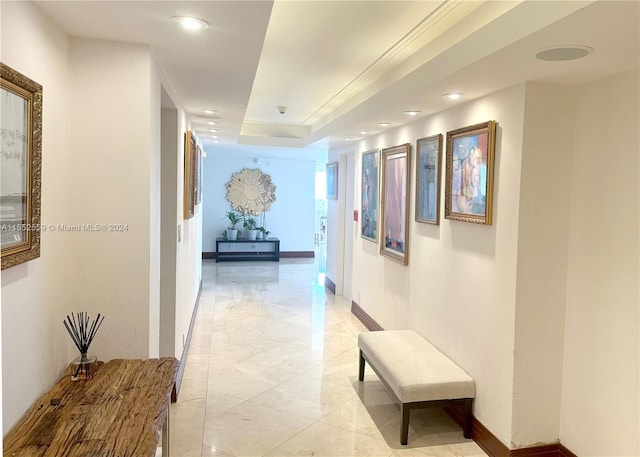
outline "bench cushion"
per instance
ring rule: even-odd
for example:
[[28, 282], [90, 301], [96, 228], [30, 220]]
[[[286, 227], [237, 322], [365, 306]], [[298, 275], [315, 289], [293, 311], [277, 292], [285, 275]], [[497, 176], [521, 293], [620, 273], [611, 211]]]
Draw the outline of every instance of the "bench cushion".
[[400, 401], [406, 403], [424, 401], [475, 398], [475, 385], [471, 377], [418, 333], [410, 330], [391, 330], [361, 333], [358, 338], [358, 345], [365, 356], [394, 391]]

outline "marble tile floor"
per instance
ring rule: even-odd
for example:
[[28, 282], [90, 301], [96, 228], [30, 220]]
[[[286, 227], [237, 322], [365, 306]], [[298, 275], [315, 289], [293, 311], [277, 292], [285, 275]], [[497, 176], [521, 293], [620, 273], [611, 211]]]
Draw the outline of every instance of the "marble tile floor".
[[441, 410], [436, 408], [413, 412], [410, 424], [409, 445], [399, 445], [400, 412], [376, 377], [368, 367], [364, 383], [357, 380], [358, 364], [357, 335], [367, 329], [350, 313], [350, 303], [324, 290], [324, 276], [314, 259], [283, 259], [279, 262], [203, 262], [203, 287], [179, 398], [171, 410], [171, 457], [309, 456], [379, 456], [422, 457], [487, 456], [475, 442], [463, 438], [461, 429]]

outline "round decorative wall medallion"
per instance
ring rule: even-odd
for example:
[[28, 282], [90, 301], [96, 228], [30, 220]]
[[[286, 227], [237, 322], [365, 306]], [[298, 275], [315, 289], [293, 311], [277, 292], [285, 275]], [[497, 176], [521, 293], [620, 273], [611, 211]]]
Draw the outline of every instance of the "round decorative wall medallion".
[[257, 215], [270, 209], [271, 205], [275, 200], [275, 192], [276, 186], [272, 183], [270, 175], [262, 173], [261, 169], [251, 169], [245, 168], [241, 171], [233, 174], [231, 180], [226, 184], [227, 190], [226, 199], [230, 202], [233, 209], [245, 213], [249, 213], [253, 215]]

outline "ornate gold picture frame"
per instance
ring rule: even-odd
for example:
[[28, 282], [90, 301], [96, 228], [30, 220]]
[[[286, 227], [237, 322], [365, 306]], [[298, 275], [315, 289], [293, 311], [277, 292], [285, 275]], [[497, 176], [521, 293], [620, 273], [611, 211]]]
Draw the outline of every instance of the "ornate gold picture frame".
[[196, 168], [197, 156], [197, 148], [195, 136], [191, 131], [185, 132], [184, 144], [184, 176], [183, 209], [183, 217], [186, 221], [194, 216], [197, 197], [197, 172]]
[[445, 218], [465, 222], [487, 225], [491, 225], [492, 219], [495, 144], [496, 121], [489, 121], [484, 123], [478, 124], [447, 132], [446, 186], [445, 201]]
[[40, 257], [41, 221], [41, 167], [42, 137], [42, 86], [8, 66], [0, 63], [0, 135], [1, 139], [0, 156], [0, 187], [1, 269], [5, 269]]

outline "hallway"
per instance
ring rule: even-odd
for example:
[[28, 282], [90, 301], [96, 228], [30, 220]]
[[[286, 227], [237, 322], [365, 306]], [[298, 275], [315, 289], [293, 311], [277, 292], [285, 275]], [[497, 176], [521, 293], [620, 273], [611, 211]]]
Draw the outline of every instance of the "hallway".
[[464, 439], [460, 428], [440, 409], [429, 409], [412, 413], [408, 447], [399, 445], [400, 411], [386, 393], [382, 384], [368, 367], [364, 384], [357, 381], [358, 361], [357, 334], [367, 329], [351, 314], [349, 302], [324, 291], [322, 273], [315, 259], [283, 259], [279, 264], [269, 262], [219, 263], [209, 260], [203, 262], [203, 288], [179, 399], [171, 410], [171, 453], [173, 457], [228, 456], [433, 456], [442, 457], [487, 455], [472, 441]]

